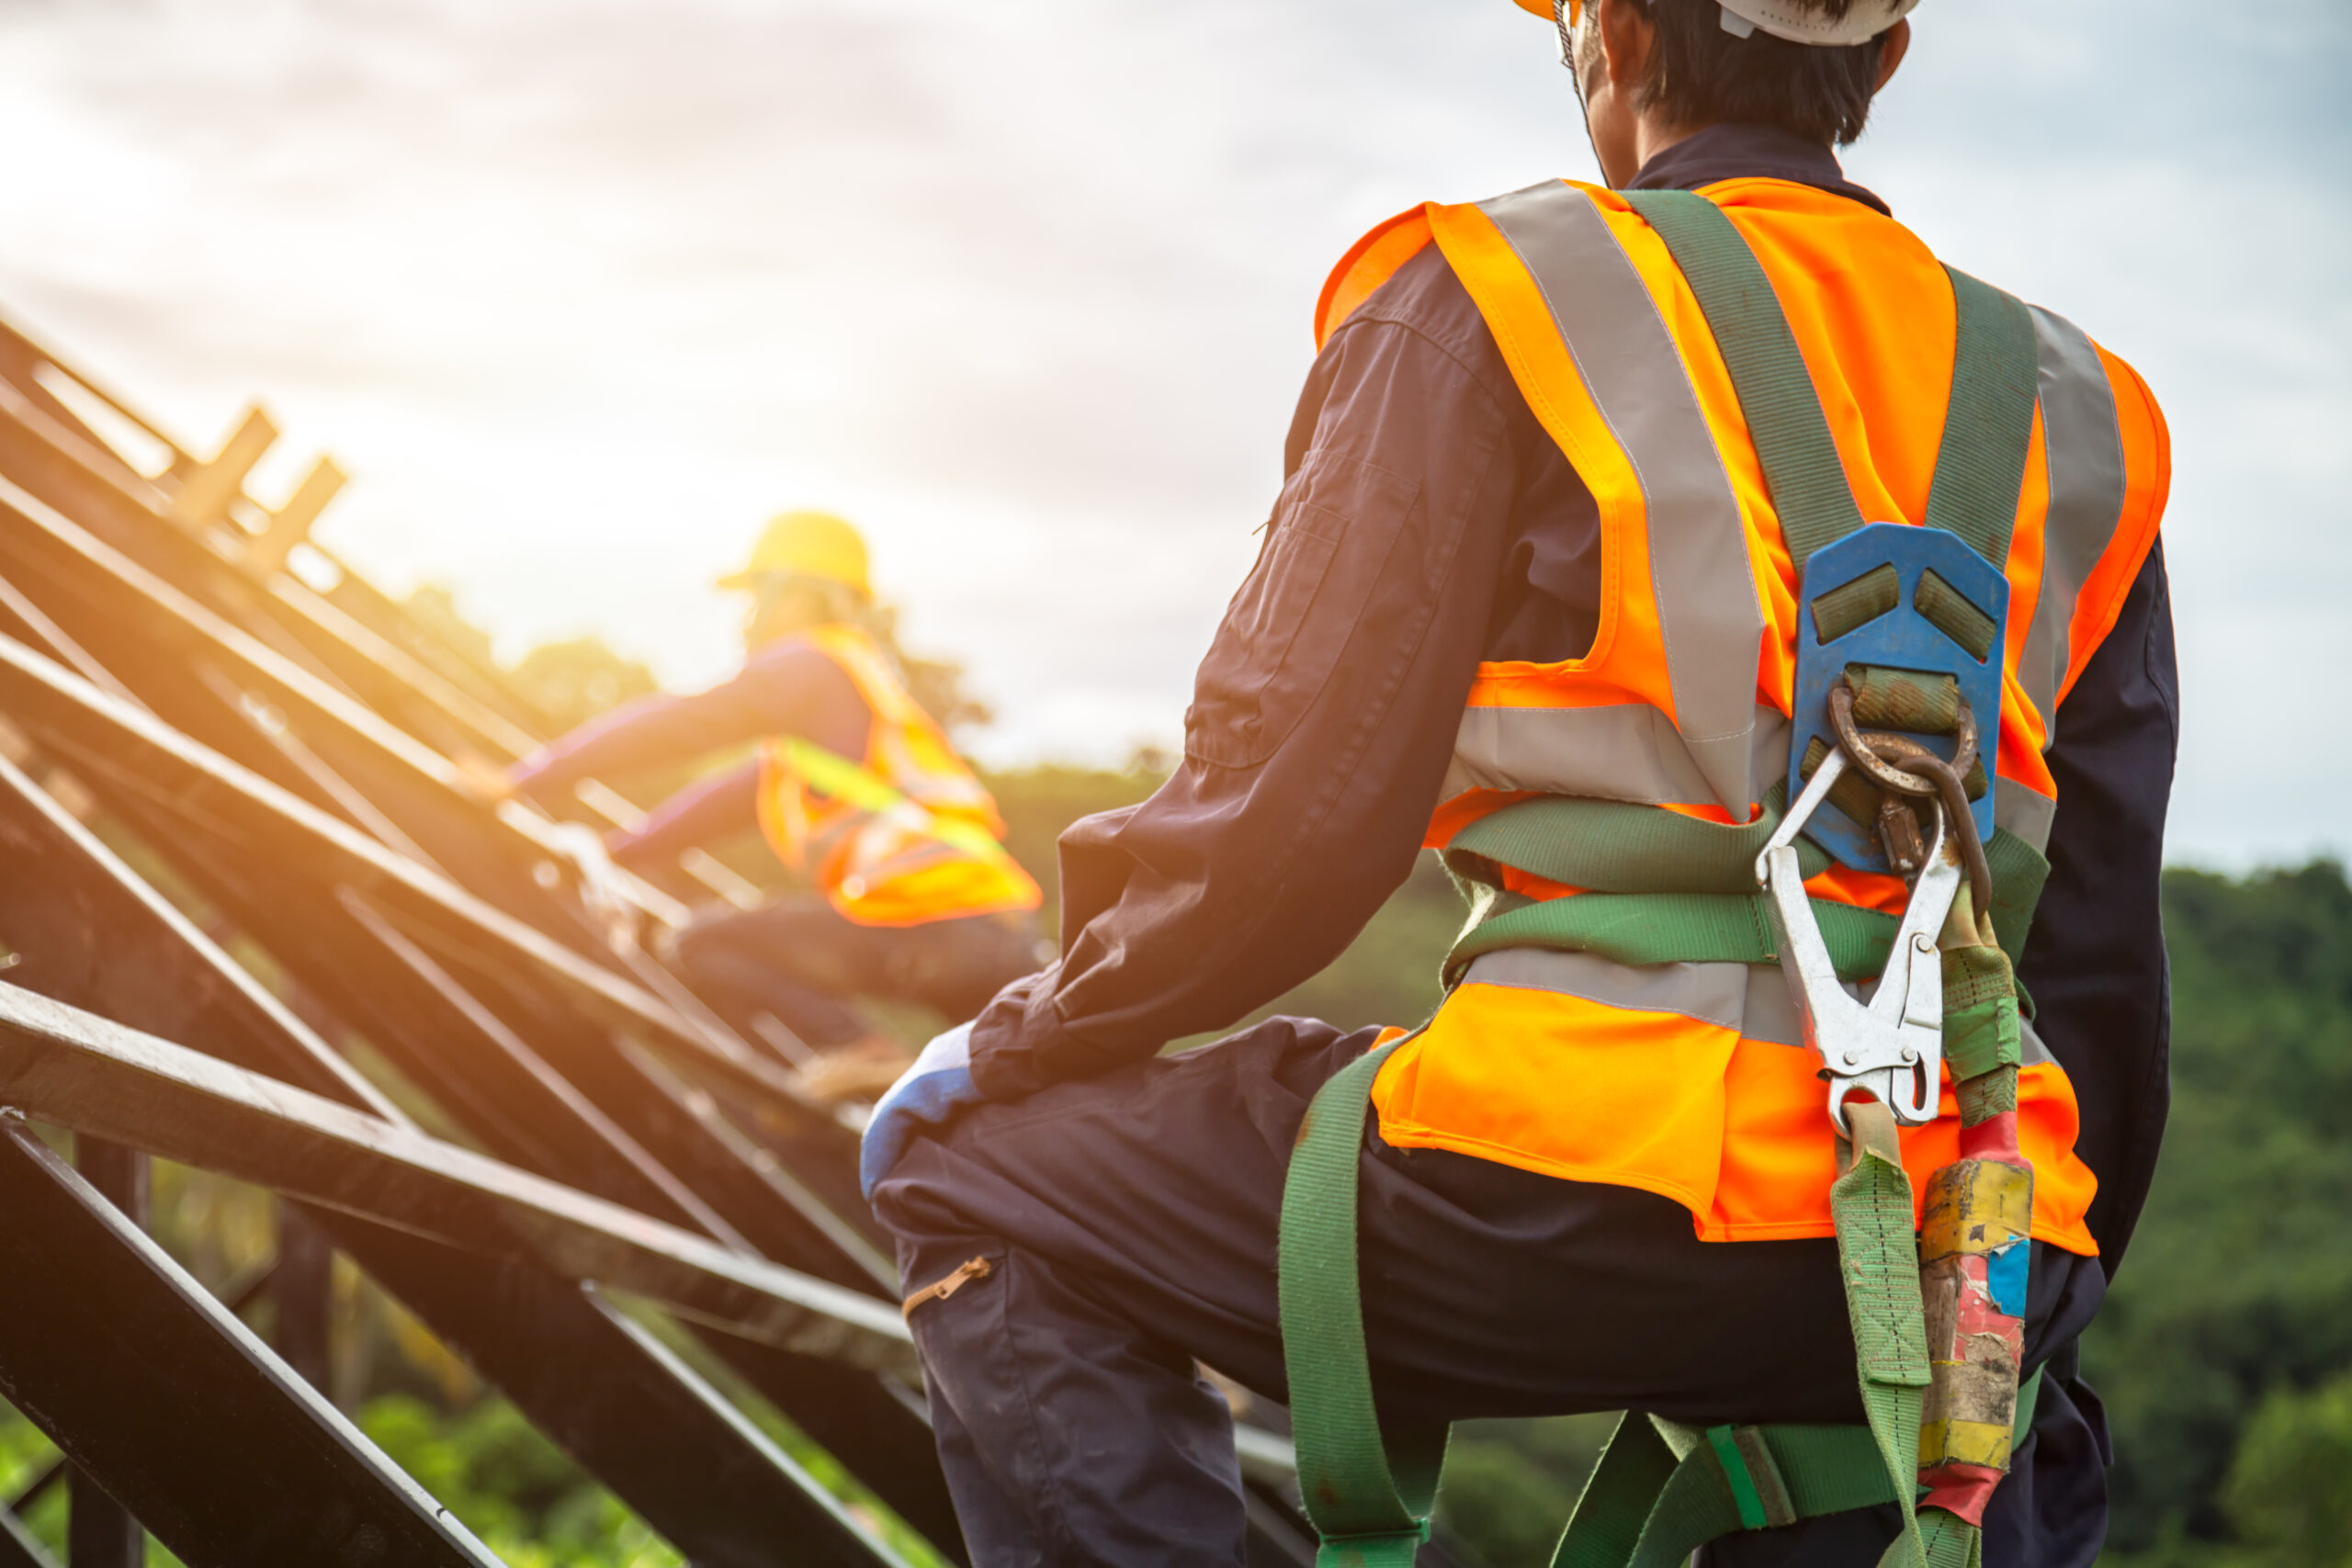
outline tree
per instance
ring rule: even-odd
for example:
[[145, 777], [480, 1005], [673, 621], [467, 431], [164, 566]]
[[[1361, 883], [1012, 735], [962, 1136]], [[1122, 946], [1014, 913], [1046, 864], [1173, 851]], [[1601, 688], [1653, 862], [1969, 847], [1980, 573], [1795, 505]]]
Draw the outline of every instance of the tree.
[[508, 671], [512, 684], [560, 730], [569, 729], [624, 702], [653, 692], [658, 685], [648, 667], [616, 653], [596, 636], [589, 636], [534, 648]]
[[2274, 1390], [2247, 1423], [2221, 1498], [2242, 1540], [2261, 1551], [2280, 1568], [2333, 1568], [2352, 1563], [2352, 1373], [2345, 1373], [2311, 1391]]

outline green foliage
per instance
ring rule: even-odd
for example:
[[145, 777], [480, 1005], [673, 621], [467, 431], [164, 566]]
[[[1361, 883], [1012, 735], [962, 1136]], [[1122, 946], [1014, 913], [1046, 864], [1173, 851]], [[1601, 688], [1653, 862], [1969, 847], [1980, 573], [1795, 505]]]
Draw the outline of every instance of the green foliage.
[[2337, 1568], [2352, 1562], [2352, 1373], [2346, 1373], [2306, 1393], [2279, 1388], [2266, 1398], [2245, 1428], [2222, 1492], [2222, 1504], [2242, 1539], [2280, 1567]]
[[910, 654], [899, 638], [899, 607], [885, 602], [876, 602], [865, 615], [867, 627], [896, 660], [911, 696], [944, 728], [951, 732], [986, 727], [995, 717], [989, 705], [969, 688], [966, 669], [959, 660]]
[[2340, 867], [2324, 863], [2237, 881], [2185, 870], [2167, 874], [2165, 904], [2174, 985], [2172, 1116], [2150, 1202], [2104, 1310], [2085, 1341], [2086, 1371], [2107, 1402], [2119, 1461], [2110, 1479], [2115, 1548], [2157, 1562], [2224, 1561], [2195, 1554], [2232, 1536], [2223, 1479], [2255, 1430], [2256, 1408], [2274, 1389], [2309, 1388], [2352, 1366], [2352, 1250], [2342, 1239], [2352, 1214], [2352, 897]]
[[1438, 1506], [1436, 1531], [1456, 1556], [1476, 1568], [1545, 1568], [1577, 1496], [1614, 1425], [1614, 1416], [1584, 1416], [1543, 1420], [1464, 1422], [1458, 1426], [1449, 1450]]
[[451, 1416], [412, 1396], [394, 1394], [368, 1401], [356, 1422], [372, 1441], [514, 1568], [681, 1568], [684, 1560], [607, 1492], [597, 1486], [503, 1401], [485, 1398]]
[[1441, 999], [1440, 964], [1464, 920], [1464, 901], [1432, 853], [1418, 857], [1411, 874], [1340, 959], [1260, 1011], [1262, 1016], [1283, 1014], [1319, 1018], [1347, 1028], [1417, 1024], [1428, 1018]]
[[1003, 772], [983, 772], [982, 780], [991, 793], [1007, 825], [1006, 847], [1038, 882], [1046, 896], [1046, 930], [1053, 930], [1059, 905], [1057, 840], [1079, 818], [1141, 802], [1165, 781], [1166, 771], [1141, 766], [1117, 771], [1047, 763]]
[[[1415, 1023], [1426, 1017], [1439, 1000], [1438, 964], [1463, 921], [1461, 899], [1433, 857], [1422, 856], [1408, 878], [1345, 953], [1321, 972], [1231, 1027], [1282, 1014], [1323, 1018], [1345, 1027]], [[1008, 824], [1007, 846], [1039, 882], [1046, 896], [1046, 931], [1057, 929], [1060, 908], [1057, 839], [1078, 818], [1140, 803], [1165, 781], [1170, 760], [1145, 751], [1121, 772], [1050, 764], [989, 773], [984, 776]]]
[[466, 664], [487, 671], [497, 667], [491, 635], [469, 621], [457, 606], [455, 590], [447, 584], [426, 583], [413, 590], [399, 605], [418, 626], [447, 646]]

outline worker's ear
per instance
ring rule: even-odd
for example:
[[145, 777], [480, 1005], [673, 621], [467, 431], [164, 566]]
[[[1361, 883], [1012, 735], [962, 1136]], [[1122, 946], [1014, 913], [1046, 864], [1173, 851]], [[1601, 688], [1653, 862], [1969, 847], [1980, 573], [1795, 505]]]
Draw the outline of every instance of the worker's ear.
[[1872, 90], [1874, 94], [1883, 89], [1894, 77], [1906, 55], [1912, 36], [1910, 21], [1906, 17], [1897, 21], [1886, 34], [1882, 47]]
[[1626, 0], [1598, 0], [1593, 17], [1610, 84], [1616, 91], [1630, 95], [1636, 92], [1648, 76], [1656, 38], [1656, 22]]

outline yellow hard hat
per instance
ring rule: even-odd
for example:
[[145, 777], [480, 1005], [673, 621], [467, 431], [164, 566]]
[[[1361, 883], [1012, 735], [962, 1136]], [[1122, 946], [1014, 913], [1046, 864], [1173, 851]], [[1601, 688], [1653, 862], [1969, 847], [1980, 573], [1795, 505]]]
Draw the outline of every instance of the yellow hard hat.
[[842, 583], [864, 594], [870, 594], [867, 547], [856, 529], [840, 517], [823, 512], [797, 511], [779, 514], [765, 526], [745, 568], [718, 580], [718, 587], [733, 590], [756, 588], [765, 579], [781, 575], [804, 575]]

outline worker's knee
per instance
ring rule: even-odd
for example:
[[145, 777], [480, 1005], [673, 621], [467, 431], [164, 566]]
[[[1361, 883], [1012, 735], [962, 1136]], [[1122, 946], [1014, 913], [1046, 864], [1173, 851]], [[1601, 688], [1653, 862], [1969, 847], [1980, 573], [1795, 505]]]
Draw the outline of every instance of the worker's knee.
[[[1046, 1547], [1050, 1560], [1148, 1564], [1239, 1562], [1242, 1529], [1239, 1480], [1226, 1403], [1185, 1355], [1149, 1336], [1054, 1259], [990, 1235], [942, 1234], [901, 1241], [900, 1257], [907, 1317], [925, 1368], [929, 1397], [948, 1406], [961, 1440], [949, 1466], [951, 1485], [967, 1517], [1009, 1504], [1021, 1514], [1014, 1534]], [[974, 1544], [976, 1560], [1013, 1560]]]

